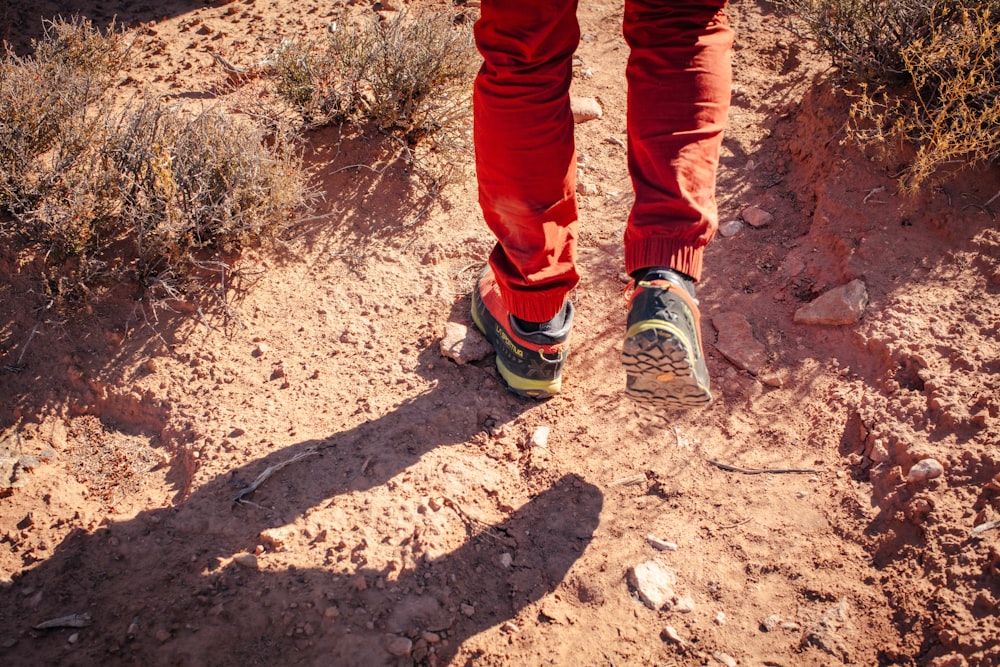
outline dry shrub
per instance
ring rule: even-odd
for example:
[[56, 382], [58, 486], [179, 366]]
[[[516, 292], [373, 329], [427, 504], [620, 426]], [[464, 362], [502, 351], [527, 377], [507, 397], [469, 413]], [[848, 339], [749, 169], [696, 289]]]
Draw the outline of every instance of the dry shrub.
[[37, 249], [50, 297], [62, 299], [93, 295], [95, 287], [130, 281], [174, 295], [191, 283], [198, 267], [267, 237], [287, 225], [296, 209], [308, 200], [308, 185], [294, 137], [267, 135], [251, 120], [210, 110], [193, 115], [157, 102], [113, 104], [107, 94], [120, 65], [120, 35], [102, 35], [84, 21], [53, 22], [29, 59], [9, 56], [2, 63], [0, 86], [0, 162], [5, 169], [0, 192], [0, 212], [6, 210], [10, 221], [0, 227], [0, 239]]
[[939, 167], [946, 164], [968, 165], [1000, 160], [1000, 0], [784, 0], [786, 4], [807, 21], [818, 42], [851, 78], [859, 82], [859, 92], [852, 111], [851, 137], [863, 144], [879, 146], [890, 157], [892, 146], [901, 141], [913, 146], [915, 156], [901, 173], [902, 190], [912, 192], [936, 178]]
[[454, 12], [427, 10], [399, 13], [389, 19], [378, 15], [357, 23], [333, 24], [328, 39], [321, 43], [286, 42], [269, 59], [269, 70], [279, 96], [300, 115], [306, 127], [348, 122], [361, 126], [372, 126], [403, 140], [402, 152], [408, 160], [417, 158], [413, 150], [446, 154], [446, 163], [469, 149], [469, 131], [471, 82], [478, 65], [470, 22]]
[[122, 35], [113, 28], [106, 34], [99, 33], [85, 19], [57, 20], [45, 23], [44, 38], [33, 43], [35, 53], [33, 57], [20, 58], [8, 52], [0, 62], [0, 208], [22, 205], [45, 185], [37, 180], [39, 173], [33, 166], [44, 154], [53, 152], [49, 159], [56, 165], [72, 161], [75, 153], [91, 142], [91, 134], [95, 133], [93, 107], [105, 98], [111, 81], [126, 63], [127, 52]]

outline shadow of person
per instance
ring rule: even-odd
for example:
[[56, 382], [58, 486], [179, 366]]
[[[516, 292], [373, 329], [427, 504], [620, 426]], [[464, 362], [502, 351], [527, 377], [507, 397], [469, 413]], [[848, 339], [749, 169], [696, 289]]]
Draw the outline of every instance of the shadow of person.
[[[599, 490], [575, 476], [564, 477], [496, 526], [480, 526], [452, 501], [437, 511], [450, 512], [467, 523], [468, 539], [458, 550], [435, 558], [421, 554], [391, 570], [371, 570], [363, 556], [348, 548], [349, 559], [335, 557], [338, 546], [295, 557], [283, 562], [309, 562], [309, 567], [269, 567], [266, 555], [253, 569], [235, 564], [232, 555], [254, 550], [264, 530], [294, 523], [296, 517], [346, 501], [347, 495], [384, 486], [392, 491], [391, 479], [415, 465], [429, 450], [469, 440], [488, 423], [505, 423], [534, 404], [497, 392], [473, 392], [443, 382], [435, 389], [409, 400], [383, 416], [321, 440], [302, 441], [207, 482], [175, 506], [142, 512], [132, 520], [107, 524], [94, 532], [74, 531], [51, 553], [0, 593], [0, 662], [13, 665], [118, 663], [188, 665], [316, 664], [326, 665], [447, 664], [467, 638], [507, 620], [557, 586], [591, 539], [603, 503]], [[407, 535], [379, 530], [379, 516], [365, 516], [364, 507], [337, 515], [345, 522], [361, 524], [383, 544], [403, 545], [413, 540], [417, 525]], [[88, 626], [37, 631], [34, 626], [49, 619], [87, 613]], [[478, 471], [466, 462], [467, 478], [449, 480], [474, 496]], [[269, 468], [273, 472], [251, 497], [241, 492]], [[332, 526], [347, 534], [354, 526]], [[250, 504], [233, 502], [239, 494]]]

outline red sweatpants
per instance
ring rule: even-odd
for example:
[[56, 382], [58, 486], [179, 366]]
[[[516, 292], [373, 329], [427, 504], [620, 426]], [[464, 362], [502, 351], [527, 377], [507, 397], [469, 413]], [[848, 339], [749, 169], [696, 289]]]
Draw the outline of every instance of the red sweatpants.
[[[499, 241], [490, 257], [507, 309], [527, 321], [546, 321], [556, 314], [579, 279], [575, 266], [578, 211], [576, 204], [574, 125], [569, 100], [573, 53], [581, 36], [576, 16], [577, 0], [483, 0], [474, 35], [484, 62], [475, 82], [474, 101], [476, 161], [480, 203], [487, 223]], [[704, 248], [718, 228], [715, 187], [719, 153], [730, 101], [732, 32], [722, 11], [726, 0], [625, 0], [623, 32], [631, 50], [626, 72], [628, 91], [628, 165], [636, 196], [624, 237], [626, 271], [653, 266], [670, 267], [699, 279]]]

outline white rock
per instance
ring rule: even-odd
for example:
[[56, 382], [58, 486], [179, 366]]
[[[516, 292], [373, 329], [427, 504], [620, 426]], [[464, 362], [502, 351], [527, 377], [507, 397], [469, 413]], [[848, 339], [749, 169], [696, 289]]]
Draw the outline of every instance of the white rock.
[[500, 553], [499, 559], [502, 566], [506, 569], [510, 568], [513, 562], [513, 558], [511, 554], [507, 552]]
[[676, 629], [668, 625], [663, 629], [663, 634], [666, 638], [672, 642], [683, 646], [686, 642], [680, 636]]
[[724, 237], [732, 237], [738, 234], [743, 230], [744, 224], [741, 220], [732, 220], [720, 224], [718, 230], [720, 235]]
[[724, 612], [720, 611], [716, 613], [714, 621], [718, 625], [724, 625], [726, 622], [726, 616]]
[[674, 601], [673, 611], [681, 613], [691, 613], [695, 609], [695, 604], [692, 598], [688, 596], [679, 596]]
[[649, 544], [660, 551], [676, 551], [679, 546], [675, 543], [663, 540], [651, 534], [646, 536], [646, 539]]
[[442, 355], [452, 359], [459, 364], [464, 364], [472, 361], [476, 361], [484, 358], [494, 351], [492, 347], [483, 335], [474, 327], [470, 327], [457, 322], [447, 322], [445, 326], [444, 334], [440, 342], [440, 350]]
[[723, 652], [714, 652], [713, 657], [716, 661], [728, 667], [737, 667], [738, 663], [736, 659]]
[[780, 626], [781, 621], [781, 617], [775, 613], [765, 618], [761, 625], [761, 630], [768, 632], [772, 632]]
[[906, 482], [915, 483], [921, 482], [939, 477], [944, 473], [944, 469], [941, 463], [931, 457], [920, 461], [913, 465], [906, 476]]
[[673, 570], [662, 565], [656, 561], [650, 560], [630, 568], [628, 572], [628, 580], [646, 606], [657, 611], [672, 601], [674, 594], [673, 587], [676, 583], [676, 574]]
[[572, 96], [570, 100], [570, 104], [574, 119], [577, 124], [593, 120], [600, 119], [603, 115], [603, 110], [597, 99], [590, 97], [578, 97]]
[[535, 429], [530, 440], [530, 444], [535, 447], [546, 447], [549, 435], [551, 430], [549, 426], [540, 426]]

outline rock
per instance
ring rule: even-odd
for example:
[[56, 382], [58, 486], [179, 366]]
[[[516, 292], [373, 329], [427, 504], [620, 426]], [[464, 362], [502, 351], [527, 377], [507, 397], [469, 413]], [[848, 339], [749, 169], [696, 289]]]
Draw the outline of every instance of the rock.
[[662, 551], [675, 551], [679, 548], [677, 544], [669, 541], [662, 540], [650, 534], [646, 536], [646, 539], [649, 544], [656, 549]]
[[774, 216], [770, 213], [756, 206], [750, 206], [741, 211], [741, 217], [746, 223], [755, 228], [767, 225], [774, 221]]
[[156, 640], [162, 643], [164, 643], [171, 639], [172, 634], [167, 630], [162, 628], [157, 630], [154, 636]]
[[500, 625], [500, 630], [513, 634], [517, 633], [521, 630], [516, 624], [510, 621], [507, 621]]
[[905, 480], [910, 483], [918, 483], [939, 477], [944, 473], [944, 469], [941, 463], [932, 458], [928, 458], [919, 461], [911, 467], [910, 471], [906, 475]]
[[506, 552], [501, 553], [499, 558], [501, 566], [506, 569], [510, 568], [513, 562], [513, 558], [511, 554]]
[[721, 664], [726, 665], [726, 667], [737, 667], [738, 663], [736, 659], [729, 655], [725, 653], [716, 651], [712, 654], [714, 659]]
[[714, 620], [717, 625], [724, 625], [726, 622], [726, 616], [724, 612], [720, 611], [716, 613]]
[[671, 603], [674, 596], [673, 587], [676, 583], [676, 575], [673, 570], [662, 565], [656, 561], [651, 560], [632, 567], [628, 572], [628, 581], [645, 605], [651, 609], [658, 610]]
[[538, 426], [532, 434], [529, 445], [536, 447], [546, 447], [551, 428], [547, 426]]
[[258, 569], [259, 565], [257, 557], [253, 554], [247, 553], [241, 553], [233, 556], [233, 561], [240, 566], [249, 569]]
[[583, 196], [595, 196], [599, 194], [599, 188], [595, 185], [591, 183], [581, 181], [577, 183], [576, 192]]
[[688, 596], [679, 596], [674, 601], [674, 605], [672, 610], [681, 613], [689, 613], [694, 612], [695, 604], [692, 598]]
[[683, 645], [687, 643], [682, 639], [676, 629], [669, 625], [664, 627], [663, 634], [664, 638], [676, 644]]
[[256, 346], [252, 354], [256, 357], [260, 357], [266, 354], [270, 349], [266, 342], [259, 342]]
[[426, 631], [421, 632], [421, 638], [426, 642], [431, 645], [439, 643], [441, 641], [441, 637], [438, 633]]
[[461, 365], [473, 361], [481, 360], [493, 352], [493, 348], [483, 335], [474, 327], [470, 327], [457, 322], [448, 322], [445, 326], [444, 335], [440, 342], [440, 350], [442, 355], [452, 359]]
[[577, 124], [599, 119], [603, 116], [603, 110], [597, 99], [590, 97], [579, 97], [571, 96], [570, 104], [574, 120]]
[[462, 614], [468, 617], [474, 616], [475, 612], [475, 607], [471, 605], [463, 603], [460, 607], [460, 610]]
[[855, 323], [860, 319], [864, 312], [869, 300], [865, 285], [859, 278], [845, 285], [835, 288], [825, 293], [810, 303], [798, 309], [794, 316], [794, 322], [798, 324], [844, 325]]
[[802, 646], [812, 645], [843, 660], [845, 663], [850, 661], [849, 651], [846, 643], [841, 636], [841, 630], [847, 626], [849, 606], [846, 599], [842, 599], [839, 603], [824, 612], [818, 624], [808, 631], [801, 641]]
[[410, 655], [413, 647], [413, 641], [406, 637], [397, 635], [390, 635], [387, 639], [385, 647], [388, 652], [394, 656], [399, 657], [405, 657]]
[[339, 609], [335, 606], [329, 606], [324, 610], [323, 614], [324, 618], [329, 619], [335, 619], [339, 617], [340, 613]]
[[755, 339], [749, 323], [742, 314], [733, 312], [719, 314], [713, 317], [713, 324], [719, 334], [715, 347], [724, 356], [738, 367], [749, 372], [754, 375], [758, 375], [763, 370], [766, 360], [766, 351], [763, 345]]
[[720, 235], [727, 238], [735, 236], [743, 230], [744, 224], [741, 220], [732, 220], [721, 224], [720, 223], [718, 231]]
[[295, 529], [289, 525], [284, 527], [274, 528], [264, 530], [259, 535], [260, 542], [268, 546], [274, 551], [280, 551], [285, 550], [294, 537], [296, 533]]
[[766, 632], [772, 632], [780, 626], [781, 622], [781, 617], [775, 613], [765, 618], [762, 622], [760, 626], [761, 631]]

